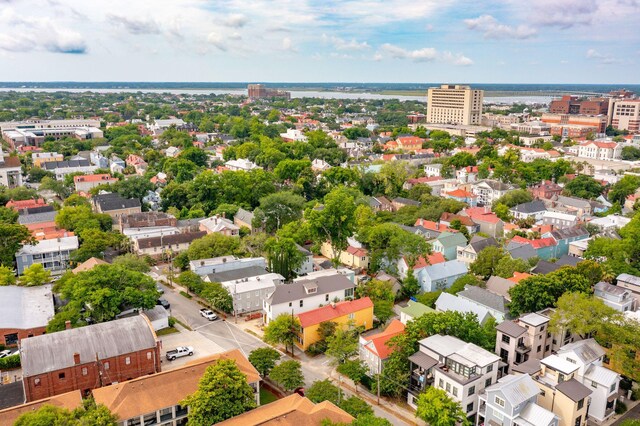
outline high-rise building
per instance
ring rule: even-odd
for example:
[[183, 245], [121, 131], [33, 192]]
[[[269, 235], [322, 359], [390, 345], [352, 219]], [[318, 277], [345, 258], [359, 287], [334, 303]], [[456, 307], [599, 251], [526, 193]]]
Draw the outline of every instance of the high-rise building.
[[464, 85], [441, 85], [441, 87], [429, 88], [427, 98], [427, 113], [426, 122], [431, 123], [457, 124], [468, 125], [480, 125], [481, 121], [483, 101], [483, 90], [476, 90]]
[[626, 99], [622, 100], [617, 100], [613, 101], [612, 109], [610, 112], [611, 120], [611, 124], [614, 128], [622, 130], [627, 130], [631, 132], [636, 132], [640, 131], [640, 99]]

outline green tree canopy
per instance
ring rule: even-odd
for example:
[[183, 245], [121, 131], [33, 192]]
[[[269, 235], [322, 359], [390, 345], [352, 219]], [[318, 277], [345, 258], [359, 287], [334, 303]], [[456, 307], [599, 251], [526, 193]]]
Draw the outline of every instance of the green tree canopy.
[[296, 331], [299, 326], [299, 320], [289, 314], [284, 313], [279, 315], [274, 319], [269, 322], [264, 331], [264, 341], [271, 344], [281, 344], [285, 345], [285, 349], [291, 345], [293, 353], [293, 343], [297, 338]]
[[291, 391], [303, 385], [304, 385], [304, 376], [303, 376], [300, 362], [293, 360], [283, 361], [272, 369], [269, 377], [280, 386], [287, 391]]
[[459, 403], [450, 398], [444, 390], [433, 387], [429, 387], [427, 390], [418, 396], [417, 405], [416, 417], [420, 418], [432, 426], [455, 426], [459, 424], [466, 426], [471, 425]]
[[276, 362], [280, 360], [280, 353], [274, 349], [269, 347], [261, 347], [253, 350], [249, 355], [248, 359], [254, 367], [258, 370], [262, 377], [267, 377], [271, 369], [275, 366]]
[[589, 199], [594, 199], [602, 194], [603, 188], [601, 184], [593, 178], [587, 175], [583, 175], [581, 174], [576, 177], [565, 185], [564, 192], [566, 195]]
[[51, 282], [51, 273], [43, 267], [43, 265], [39, 263], [34, 263], [24, 270], [19, 282], [23, 286], [40, 286], [47, 283]]
[[13, 268], [15, 255], [24, 244], [28, 244], [35, 243], [30, 231], [26, 227], [22, 225], [4, 222], [0, 222], [0, 264], [7, 267]]

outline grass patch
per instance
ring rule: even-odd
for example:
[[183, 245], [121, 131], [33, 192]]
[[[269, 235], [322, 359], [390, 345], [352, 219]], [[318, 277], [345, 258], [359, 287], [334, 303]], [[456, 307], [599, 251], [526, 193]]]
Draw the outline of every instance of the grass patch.
[[190, 331], [193, 331], [192, 328], [187, 325], [181, 321], [176, 318], [175, 321], [179, 324], [184, 328]]
[[191, 298], [194, 297], [189, 294], [183, 291], [180, 291], [180, 294], [183, 296], [188, 299], [193, 299]]
[[175, 327], [169, 327], [157, 331], [156, 334], [158, 336], [162, 336], [171, 334], [175, 333], [179, 333], [179, 329], [178, 331]]
[[275, 401], [278, 399], [275, 395], [267, 390], [263, 387], [261, 387], [260, 390], [260, 404], [261, 406]]

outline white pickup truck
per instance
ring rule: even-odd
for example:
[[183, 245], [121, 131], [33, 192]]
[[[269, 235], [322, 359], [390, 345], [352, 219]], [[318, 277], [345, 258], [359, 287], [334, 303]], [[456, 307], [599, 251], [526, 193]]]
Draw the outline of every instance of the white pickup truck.
[[217, 319], [218, 317], [214, 312], [209, 309], [204, 308], [200, 310], [201, 317], [202, 316], [210, 321], [213, 321]]
[[189, 347], [177, 347], [177, 348], [173, 350], [167, 351], [166, 356], [166, 357], [169, 361], [173, 361], [177, 358], [187, 356], [191, 356], [195, 353], [193, 347], [187, 346]]

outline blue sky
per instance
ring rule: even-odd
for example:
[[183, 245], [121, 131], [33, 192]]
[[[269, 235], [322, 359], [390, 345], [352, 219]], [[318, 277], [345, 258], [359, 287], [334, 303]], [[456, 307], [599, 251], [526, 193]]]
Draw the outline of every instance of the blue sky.
[[323, 0], [216, 0], [0, 0], [0, 81], [166, 81], [411, 82], [549, 83], [639, 83], [640, 35], [637, 24], [640, 18], [640, 0]]

